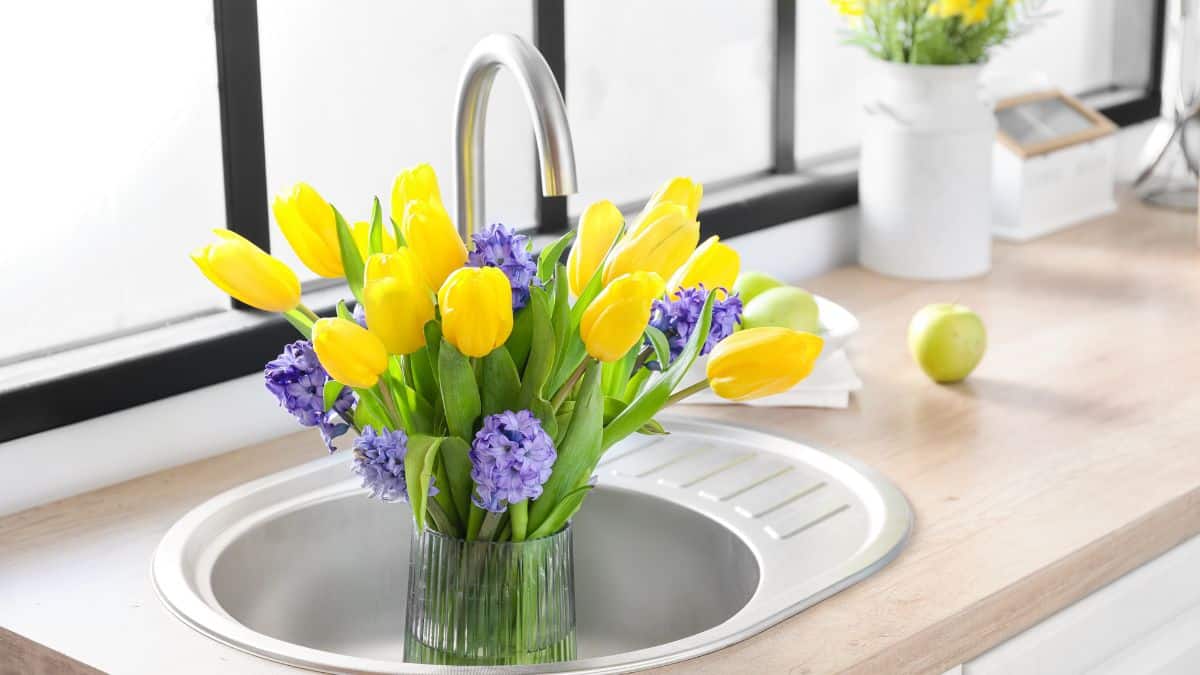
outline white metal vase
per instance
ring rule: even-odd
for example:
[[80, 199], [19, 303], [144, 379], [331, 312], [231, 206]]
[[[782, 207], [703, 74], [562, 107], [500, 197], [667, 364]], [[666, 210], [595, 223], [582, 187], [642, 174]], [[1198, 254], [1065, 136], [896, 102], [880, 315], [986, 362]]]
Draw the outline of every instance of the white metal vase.
[[859, 255], [861, 265], [885, 275], [922, 280], [951, 280], [982, 275], [990, 269], [991, 232], [990, 192], [993, 145], [996, 125], [991, 102], [984, 99], [978, 82], [982, 65], [929, 66], [873, 61], [874, 77], [862, 103], [864, 115], [859, 184], [861, 215]]

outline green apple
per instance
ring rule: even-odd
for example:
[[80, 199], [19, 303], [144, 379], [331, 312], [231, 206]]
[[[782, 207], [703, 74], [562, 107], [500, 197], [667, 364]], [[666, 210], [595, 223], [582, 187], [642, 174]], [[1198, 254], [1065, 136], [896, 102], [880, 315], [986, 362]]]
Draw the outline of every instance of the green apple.
[[812, 295], [803, 289], [787, 286], [781, 286], [766, 290], [758, 294], [745, 304], [742, 316], [743, 328], [768, 327], [781, 327], [813, 333], [820, 333], [819, 312], [818, 307]]
[[783, 286], [782, 282], [762, 272], [746, 271], [738, 276], [732, 290], [739, 295], [743, 303], [748, 303], [762, 293], [770, 289]]
[[914, 315], [909, 326], [908, 341], [910, 351], [914, 359], [926, 374], [935, 382], [944, 383], [957, 382], [967, 377], [980, 362], [985, 352], [987, 340], [985, 326], [977, 314], [965, 306], [948, 303], [926, 305]]

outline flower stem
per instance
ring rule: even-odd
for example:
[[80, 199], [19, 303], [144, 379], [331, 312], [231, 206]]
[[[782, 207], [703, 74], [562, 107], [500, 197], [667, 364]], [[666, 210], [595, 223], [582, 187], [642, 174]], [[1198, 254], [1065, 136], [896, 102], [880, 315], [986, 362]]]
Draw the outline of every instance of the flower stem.
[[433, 522], [434, 526], [436, 530], [451, 537], [460, 537], [461, 533], [457, 526], [437, 501], [430, 498], [427, 502], [427, 512]]
[[488, 510], [484, 518], [478, 533], [479, 540], [492, 540], [496, 534], [501, 519], [500, 514]]
[[528, 520], [528, 500], [523, 500], [509, 505], [509, 513], [511, 518], [512, 530], [512, 542], [520, 542], [525, 540], [527, 532]]
[[576, 369], [572, 373], [553, 398], [551, 402], [551, 408], [556, 412], [591, 364], [595, 361], [593, 358], [589, 357], [584, 359]]
[[709, 382], [707, 378], [674, 393], [670, 396], [664, 405], [664, 407], [674, 404], [698, 392], [708, 388]]
[[302, 304], [298, 304], [296, 309], [312, 322], [315, 323], [319, 319], [318, 315], [305, 305], [301, 303]]
[[380, 378], [377, 387], [389, 417], [389, 421], [396, 426], [393, 430], [396, 430], [405, 428], [404, 419], [399, 410], [389, 387], [382, 377]]

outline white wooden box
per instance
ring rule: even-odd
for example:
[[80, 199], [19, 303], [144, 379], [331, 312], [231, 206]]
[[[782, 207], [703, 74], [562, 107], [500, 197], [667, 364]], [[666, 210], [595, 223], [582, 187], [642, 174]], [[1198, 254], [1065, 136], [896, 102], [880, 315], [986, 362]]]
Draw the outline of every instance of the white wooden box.
[[1025, 158], [1019, 156], [1003, 143], [996, 142], [993, 159], [993, 234], [998, 238], [1017, 241], [1026, 241], [1070, 226], [1091, 218], [1115, 211], [1115, 136], [1110, 135], [1094, 140], [1065, 147], [1055, 151]]

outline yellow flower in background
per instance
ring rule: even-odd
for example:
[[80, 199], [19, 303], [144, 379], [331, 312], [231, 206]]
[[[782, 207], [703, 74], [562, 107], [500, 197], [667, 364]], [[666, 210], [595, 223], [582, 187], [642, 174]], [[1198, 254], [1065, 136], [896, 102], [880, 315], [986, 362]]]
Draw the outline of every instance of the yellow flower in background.
[[684, 263], [696, 248], [699, 238], [699, 223], [689, 214], [688, 207], [673, 203], [664, 203], [657, 206], [634, 231], [626, 233], [618, 243], [605, 269], [604, 278], [606, 284], [622, 275], [639, 271], [653, 272], [665, 279], [671, 277]]
[[762, 327], [746, 329], [735, 333], [718, 343], [709, 355], [706, 370], [711, 389], [719, 396], [729, 400], [744, 401], [781, 393], [790, 389], [810, 374], [823, 346], [823, 339], [815, 335], [784, 328]]
[[363, 302], [368, 329], [380, 339], [390, 354], [408, 355], [425, 346], [424, 325], [435, 317], [433, 298], [415, 256], [409, 248], [401, 248], [392, 253], [373, 254], [366, 261]]
[[468, 256], [466, 247], [446, 211], [437, 201], [414, 200], [407, 203], [401, 223], [401, 233], [407, 245], [417, 256], [430, 289], [438, 289], [452, 272], [465, 264]]
[[409, 202], [414, 201], [432, 202], [442, 207], [442, 201], [435, 172], [429, 164], [423, 163], [401, 171], [394, 180], [391, 198], [391, 213], [394, 220], [399, 223]]
[[619, 233], [623, 223], [623, 215], [611, 201], [603, 200], [590, 204], [580, 217], [576, 238], [569, 255], [567, 264], [569, 285], [572, 292], [578, 297], [601, 263]]
[[[357, 248], [364, 261], [370, 255], [369, 246], [369, 240], [370, 224], [365, 221], [360, 221], [353, 224], [351, 231]], [[382, 234], [383, 245], [382, 250], [383, 253], [394, 253], [397, 249], [397, 243], [394, 236], [390, 231], [390, 226], [384, 226]]]
[[302, 262], [315, 273], [325, 278], [336, 278], [344, 275], [341, 259], [334, 214], [331, 206], [317, 191], [307, 184], [302, 182], [296, 184], [287, 196], [277, 195], [272, 204], [272, 209], [278, 224], [285, 237]]
[[854, 17], [861, 17], [865, 10], [865, 4], [866, 0], [830, 0], [830, 4], [843, 16]]
[[506, 342], [512, 331], [513, 321], [511, 285], [507, 277], [500, 269], [493, 267], [463, 267], [450, 274], [438, 291], [438, 303], [442, 318], [442, 331], [444, 338], [466, 356], [473, 357], [485, 356]]
[[697, 219], [700, 203], [703, 193], [703, 188], [701, 184], [687, 177], [674, 177], [663, 184], [650, 198], [630, 231], [631, 234], [649, 223], [650, 217], [658, 207], [664, 204], [677, 204], [685, 207], [689, 218], [693, 221]]
[[388, 355], [383, 342], [376, 336], [353, 321], [340, 318], [323, 318], [315, 322], [312, 333], [312, 343], [320, 363], [334, 380], [354, 388], [369, 388], [375, 386], [381, 373], [388, 368]]
[[213, 233], [219, 238], [217, 242], [197, 249], [191, 253], [191, 258], [209, 280], [226, 293], [244, 303], [265, 311], [284, 312], [293, 309], [300, 303], [301, 291], [298, 277], [285, 263], [271, 256], [245, 238], [229, 230], [217, 229]]
[[649, 321], [653, 301], [663, 295], [665, 285], [661, 276], [652, 272], [639, 271], [619, 276], [607, 285], [586, 309], [581, 319], [580, 334], [589, 355], [603, 362], [613, 362], [625, 356], [641, 338]]
[[684, 264], [672, 277], [666, 288], [673, 292], [680, 288], [694, 288], [702, 284], [708, 291], [720, 288], [731, 291], [740, 271], [740, 257], [735, 249], [719, 241], [719, 237], [714, 235], [697, 248]]
[[983, 21], [987, 18], [993, 4], [993, 0], [936, 0], [929, 7], [927, 11], [930, 16], [947, 19], [959, 16], [964, 25], [974, 25]]

